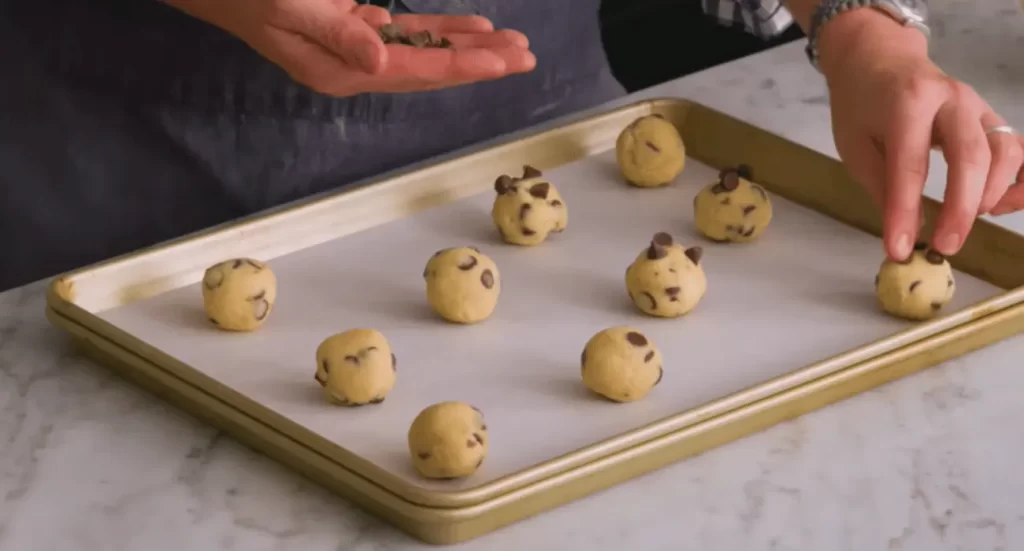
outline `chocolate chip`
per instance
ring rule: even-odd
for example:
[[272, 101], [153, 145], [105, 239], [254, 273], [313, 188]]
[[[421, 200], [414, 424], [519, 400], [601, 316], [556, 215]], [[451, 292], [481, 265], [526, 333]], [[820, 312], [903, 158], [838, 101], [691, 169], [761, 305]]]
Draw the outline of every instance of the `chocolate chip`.
[[237, 259], [233, 261], [232, 269], [237, 269], [241, 267], [243, 265], [244, 261], [240, 259]]
[[393, 371], [397, 371], [397, 359], [395, 354], [391, 352], [391, 363]]
[[659, 365], [659, 375], [653, 386], [657, 386], [662, 380], [663, 376], [663, 367]]
[[646, 257], [650, 260], [656, 260], [664, 258], [667, 256], [667, 250], [663, 247], [659, 245], [652, 241], [651, 245], [647, 249]]
[[377, 397], [375, 398], [370, 400], [369, 403], [372, 404], [379, 404], [383, 402], [384, 402], [385, 398], [383, 397]]
[[442, 37], [440, 40], [435, 43], [438, 48], [450, 49], [454, 47], [452, 42], [446, 37]]
[[750, 237], [755, 233], [756, 227], [757, 226], [752, 226], [747, 230], [741, 234], [745, 237]]
[[668, 268], [668, 271], [671, 273], [677, 273], [677, 271], [673, 268]]
[[681, 287], [675, 286], [671, 287], [669, 287], [665, 289], [665, 293], [670, 297], [674, 297], [678, 296], [681, 291]]
[[559, 207], [563, 206], [563, 203], [561, 201], [557, 200], [552, 200], [549, 204], [553, 207]]
[[652, 350], [646, 354], [644, 358], [644, 362], [647, 363], [651, 361], [654, 358], [655, 352]]
[[481, 274], [480, 277], [481, 284], [487, 289], [493, 288], [495, 281], [493, 272], [489, 269], [484, 269]]
[[752, 205], [747, 205], [749, 206], [744, 207], [742, 211], [744, 216], [748, 215], [755, 210], [756, 210], [756, 206]]
[[523, 179], [528, 179], [540, 177], [543, 175], [541, 171], [529, 165], [524, 165], [523, 170]]
[[323, 359], [321, 364], [322, 368], [325, 373], [329, 373], [330, 371], [329, 361], [327, 359]]
[[357, 366], [361, 363], [358, 357], [353, 355], [346, 355], [343, 360], [356, 364]]
[[874, 285], [877, 287], [879, 285], [880, 281], [880, 276], [878, 275], [876, 275], [874, 279]]
[[768, 200], [767, 195], [764, 189], [760, 186], [756, 184], [752, 184], [752, 189], [761, 196], [763, 200], [767, 201]]
[[213, 317], [209, 317], [208, 320], [213, 324], [219, 326], [219, 322], [215, 319]]
[[581, 361], [581, 366], [585, 366], [587, 358], [587, 354], [585, 348], [581, 354], [580, 363]]
[[531, 186], [528, 191], [531, 196], [541, 199], [546, 199], [549, 193], [550, 189], [550, 183], [546, 182], [541, 182]]
[[936, 311], [941, 309], [943, 305], [942, 303], [936, 302], [932, 302], [930, 306], [931, 306], [932, 310]]
[[495, 181], [494, 188], [497, 194], [505, 194], [511, 190], [514, 182], [510, 176], [506, 175], [500, 175]]
[[654, 235], [652, 239], [652, 243], [665, 247], [671, 246], [673, 243], [673, 238], [669, 233], [665, 232], [659, 232]]
[[716, 183], [711, 189], [711, 193], [715, 195], [726, 193], [728, 190], [720, 183]]
[[947, 281], [947, 287], [953, 287], [954, 283], [954, 281], [952, 278], [948, 278]]
[[658, 118], [664, 120], [665, 120], [665, 116], [659, 113], [654, 113], [650, 115], [651, 117]]
[[725, 190], [730, 192], [736, 190], [739, 185], [739, 176], [734, 172], [729, 172], [723, 175], [720, 183]]
[[632, 331], [626, 334], [626, 340], [631, 344], [638, 347], [646, 346], [649, 343], [646, 337], [638, 332]]
[[379, 28], [379, 34], [383, 37], [389, 39], [397, 39], [405, 35], [401, 26], [393, 23], [389, 23], [384, 25]]
[[523, 221], [532, 209], [532, 205], [525, 203], [520, 206], [519, 213], [519, 221]]
[[482, 456], [477, 463], [476, 466], [477, 470], [483, 464], [484, 460], [484, 459]]
[[725, 205], [730, 205], [731, 203], [731, 197], [727, 196], [720, 201], [720, 204]]
[[936, 251], [932, 250], [928, 250], [925, 254], [926, 261], [931, 264], [936, 265], [940, 265], [944, 263], [945, 257], [940, 253]]
[[650, 293], [646, 291], [642, 293], [649, 299], [650, 303], [650, 307], [652, 310], [656, 310], [658, 306], [657, 307], [657, 302], [654, 296]]
[[417, 454], [420, 460], [428, 460], [431, 456], [431, 454], [427, 452], [421, 452]]
[[923, 242], [915, 242], [914, 247], [913, 245], [913, 250], [918, 251], [923, 251], [927, 249], [927, 243]]
[[253, 303], [254, 316], [257, 321], [261, 321], [265, 319], [268, 314], [270, 310], [270, 303], [266, 300], [259, 300]]
[[482, 436], [477, 433], [473, 433], [473, 435], [472, 435], [476, 442], [482, 445], [484, 442]]
[[651, 150], [656, 153], [660, 153], [661, 150], [651, 142], [649, 141], [645, 141], [645, 146]]
[[502, 240], [507, 242], [509, 241], [507, 235], [504, 230], [500, 227], [498, 227], [498, 233]]
[[251, 259], [246, 259], [245, 262], [249, 265], [254, 268], [258, 271], [263, 270], [264, 266]]
[[744, 179], [748, 180], [752, 179], [752, 169], [749, 165], [743, 164], [739, 164], [735, 170], [738, 176]]
[[477, 446], [478, 445], [477, 441], [471, 438], [472, 439], [467, 439], [467, 440], [466, 444], [468, 448], [472, 448]]
[[483, 414], [481, 410], [475, 406], [471, 405], [469, 407], [479, 414], [481, 416], [483, 416]]
[[478, 259], [474, 256], [470, 255], [467, 260], [457, 265], [458, 268], [463, 271], [468, 271], [475, 267], [478, 263]]
[[429, 31], [424, 30], [419, 32], [413, 33], [408, 36], [409, 41], [412, 46], [423, 48], [422, 47], [432, 46], [434, 43], [433, 37]]
[[703, 253], [703, 249], [698, 246], [687, 248], [684, 253], [694, 264], [699, 265]]
[[521, 227], [521, 231], [522, 235], [527, 236], [532, 236], [536, 234], [536, 231], [533, 230], [525, 227]]
[[919, 280], [912, 282], [909, 287], [909, 292], [913, 292], [922, 282]]

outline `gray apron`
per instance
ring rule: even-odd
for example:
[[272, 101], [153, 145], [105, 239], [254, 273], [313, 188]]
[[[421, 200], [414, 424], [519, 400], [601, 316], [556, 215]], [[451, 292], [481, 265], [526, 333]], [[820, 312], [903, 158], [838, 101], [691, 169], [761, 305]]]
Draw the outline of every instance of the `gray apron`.
[[395, 11], [485, 15], [499, 27], [524, 31], [539, 61], [535, 71], [497, 81], [420, 94], [366, 95], [343, 99], [326, 98], [292, 82], [284, 73], [226, 34], [151, 0], [44, 0], [35, 2], [7, 2], [0, 10], [0, 91], [0, 291], [278, 205], [330, 190], [610, 100], [624, 92], [610, 73], [601, 45], [597, 0], [396, 0]]

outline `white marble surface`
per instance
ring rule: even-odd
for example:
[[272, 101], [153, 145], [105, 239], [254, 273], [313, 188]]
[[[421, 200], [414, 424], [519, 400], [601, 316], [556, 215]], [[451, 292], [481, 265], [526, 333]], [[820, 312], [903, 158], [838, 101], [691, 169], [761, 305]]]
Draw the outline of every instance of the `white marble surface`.
[[[1024, 433], [1019, 428], [1024, 412], [1024, 337], [970, 355], [486, 536], [461, 547], [480, 550], [561, 549], [677, 549], [858, 551], [891, 550], [1011, 551], [1024, 549]], [[71, 356], [61, 335], [43, 320], [42, 284], [0, 294], [0, 551], [326, 550], [369, 551], [420, 549], [412, 540], [91, 363]], [[797, 43], [651, 90], [648, 95], [684, 95], [744, 118], [823, 151], [833, 153], [821, 80], [805, 63]], [[947, 70], [975, 85], [1012, 123], [1024, 128], [1024, 104], [1014, 102], [1024, 91], [1024, 18], [1015, 0], [932, 0], [936, 20], [935, 56]], [[1007, 218], [1014, 227], [1024, 230], [1024, 217]]]

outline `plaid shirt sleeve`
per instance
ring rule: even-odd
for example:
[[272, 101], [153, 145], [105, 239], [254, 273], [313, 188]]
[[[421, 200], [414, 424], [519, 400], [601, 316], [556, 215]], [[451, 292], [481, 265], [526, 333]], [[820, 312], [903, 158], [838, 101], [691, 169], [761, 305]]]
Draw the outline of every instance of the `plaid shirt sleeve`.
[[764, 39], [769, 39], [787, 30], [794, 22], [793, 17], [783, 5], [781, 0], [701, 0], [704, 11], [707, 15], [716, 19], [723, 25], [731, 27], [740, 26], [749, 33]]

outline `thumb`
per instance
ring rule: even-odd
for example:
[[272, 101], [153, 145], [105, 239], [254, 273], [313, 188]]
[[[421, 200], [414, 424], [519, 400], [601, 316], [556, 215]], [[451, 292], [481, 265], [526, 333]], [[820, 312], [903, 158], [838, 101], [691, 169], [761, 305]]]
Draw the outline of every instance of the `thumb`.
[[346, 63], [371, 74], [382, 73], [387, 63], [387, 50], [377, 31], [372, 28], [365, 20], [349, 13], [328, 8], [324, 13], [310, 14], [310, 17], [304, 18], [302, 26], [297, 30], [339, 57]]

